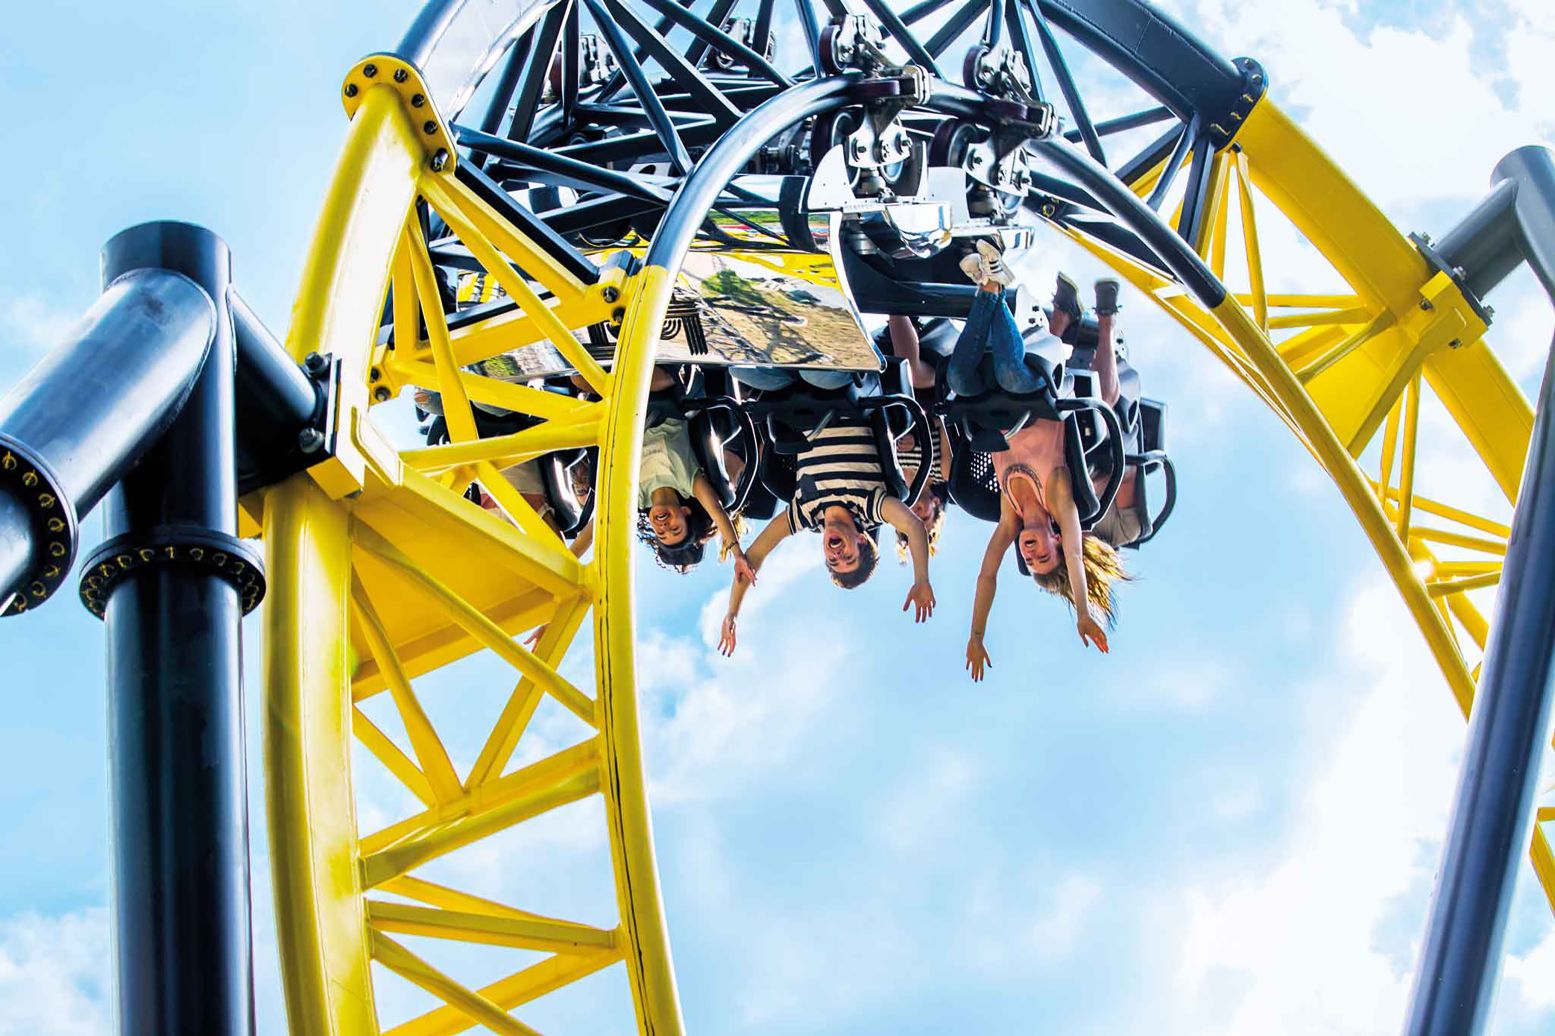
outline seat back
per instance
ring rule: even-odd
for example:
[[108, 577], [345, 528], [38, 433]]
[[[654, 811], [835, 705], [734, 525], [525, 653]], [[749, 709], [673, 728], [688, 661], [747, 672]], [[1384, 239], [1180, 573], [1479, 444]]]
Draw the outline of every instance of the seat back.
[[562, 535], [568, 538], [577, 535], [592, 517], [596, 495], [592, 490], [581, 500], [576, 490], [573, 474], [580, 464], [589, 475], [588, 481], [592, 485], [597, 463], [597, 448], [554, 451], [536, 459], [546, 498]]
[[778, 390], [769, 390], [739, 404], [764, 426], [766, 457], [763, 463], [762, 482], [775, 501], [792, 499], [795, 488], [796, 457], [807, 449], [811, 437], [841, 417], [862, 420], [870, 427], [879, 458], [887, 494], [911, 506], [920, 494], [930, 472], [924, 470], [909, 483], [902, 470], [896, 442], [911, 430], [926, 436], [928, 427], [927, 411], [912, 396], [910, 373], [905, 360], [892, 359], [879, 375], [869, 375], [849, 387], [827, 390], [800, 383]]

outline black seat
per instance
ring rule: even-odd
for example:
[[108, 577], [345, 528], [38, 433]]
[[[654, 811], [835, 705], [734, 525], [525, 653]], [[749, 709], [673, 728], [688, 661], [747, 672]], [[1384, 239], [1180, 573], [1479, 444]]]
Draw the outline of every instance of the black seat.
[[852, 385], [836, 389], [818, 389], [803, 382], [740, 399], [740, 406], [764, 429], [767, 455], [763, 463], [762, 482], [772, 500], [763, 502], [775, 510], [778, 502], [793, 499], [795, 471], [794, 458], [805, 450], [812, 436], [840, 418], [860, 419], [871, 428], [888, 494], [911, 506], [921, 494], [930, 472], [923, 467], [910, 483], [902, 472], [897, 442], [910, 432], [924, 438], [929, 428], [927, 412], [913, 395], [906, 360], [889, 360], [881, 373], [858, 378]]
[[[676, 369], [673, 386], [650, 395], [647, 422], [649, 428], [668, 419], [685, 421], [694, 456], [728, 514], [741, 513], [758, 484], [763, 443], [754, 419], [735, 398], [727, 369], [685, 364]], [[725, 450], [730, 448], [745, 460], [745, 468], [738, 480], [730, 478]]]
[[[1125, 467], [1125, 440], [1116, 412], [1090, 393], [1094, 383], [1084, 377], [1077, 378], [1062, 372], [1062, 365], [1049, 363], [1037, 354], [1027, 354], [1028, 367], [1047, 376], [1047, 383], [1035, 393], [1014, 394], [995, 389], [975, 397], [957, 397], [949, 393], [936, 408], [954, 430], [949, 491], [953, 502], [977, 518], [997, 522], [1000, 511], [1000, 487], [990, 454], [1007, 449], [1006, 431], [1012, 433], [1034, 420], [1062, 420], [1065, 425], [1065, 459], [1082, 529], [1089, 530], [1100, 520], [1118, 492]], [[1097, 494], [1091, 477], [1106, 474], [1104, 490]]]
[[[574, 537], [593, 516], [594, 492], [580, 500], [571, 473], [581, 464], [585, 464], [591, 480], [597, 461], [597, 448], [555, 451], [535, 459], [544, 495], [562, 535], [568, 538]], [[537, 425], [542, 419], [529, 415], [473, 406], [471, 410], [478, 437], [489, 438], [512, 434]], [[439, 445], [451, 441], [445, 416], [439, 415], [432, 418], [425, 431], [427, 445]], [[569, 395], [572, 387], [564, 378], [545, 384], [546, 390]], [[479, 504], [479, 496], [473, 483], [465, 495]]]
[[[1140, 521], [1140, 534], [1129, 546], [1136, 548], [1151, 540], [1167, 522], [1175, 507], [1177, 491], [1175, 469], [1166, 451], [1165, 440], [1166, 403], [1141, 398], [1139, 408], [1142, 451], [1128, 457], [1128, 464], [1137, 470], [1134, 507]], [[1148, 474], [1157, 470], [1162, 471], [1164, 499], [1160, 510], [1152, 516], [1147, 498]]]

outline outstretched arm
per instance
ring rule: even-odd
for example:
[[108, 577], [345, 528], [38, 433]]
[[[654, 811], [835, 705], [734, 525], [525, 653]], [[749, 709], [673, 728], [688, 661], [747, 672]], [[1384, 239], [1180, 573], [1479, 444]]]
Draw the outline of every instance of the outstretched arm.
[[755, 577], [769, 553], [784, 539], [790, 535], [788, 516], [784, 511], [770, 520], [752, 544], [746, 555], [749, 564], [748, 577], [737, 568], [731, 588], [728, 608], [722, 627], [719, 648], [721, 653], [727, 656], [732, 655], [736, 645], [736, 623], [739, 610], [748, 587], [754, 585]]
[[737, 533], [711, 482], [704, 473], [698, 472], [693, 481], [693, 495], [712, 518], [722, 543], [733, 555], [737, 577], [743, 571], [747, 578], [754, 580], [754, 573], [750, 567], [748, 559], [739, 542]]
[[1105, 654], [1108, 650], [1107, 636], [1090, 612], [1087, 580], [1083, 559], [1083, 536], [1068, 470], [1060, 467], [1049, 480], [1048, 501], [1052, 513], [1059, 523], [1063, 548], [1069, 579], [1077, 629], [1082, 642], [1088, 646], [1093, 643]]
[[1006, 502], [1002, 502], [1001, 518], [990, 537], [977, 578], [971, 626], [966, 651], [966, 666], [975, 683], [983, 679], [985, 668], [991, 668], [992, 664], [984, 643], [987, 624], [996, 593], [998, 570], [1008, 549], [1015, 539], [1018, 526], [1014, 515]]
[[936, 603], [928, 574], [929, 555], [926, 531], [920, 519], [898, 499], [889, 497], [882, 502], [881, 515], [890, 525], [907, 538], [914, 569], [914, 583], [908, 594], [902, 610], [916, 606], [915, 621], [922, 622], [931, 617]]

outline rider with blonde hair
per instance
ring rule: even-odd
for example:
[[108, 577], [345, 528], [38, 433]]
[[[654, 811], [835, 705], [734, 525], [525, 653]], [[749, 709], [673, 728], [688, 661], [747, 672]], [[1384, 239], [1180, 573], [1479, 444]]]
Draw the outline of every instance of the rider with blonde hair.
[[[1062, 420], [1036, 419], [1005, 435], [1008, 448], [990, 455], [1000, 490], [1000, 517], [990, 538], [978, 577], [965, 663], [975, 682], [992, 663], [983, 641], [996, 590], [998, 569], [1011, 545], [1017, 546], [1017, 564], [1043, 590], [1068, 600], [1075, 614], [1077, 632], [1083, 644], [1108, 652], [1107, 628], [1114, 625], [1113, 586], [1127, 577], [1115, 549], [1101, 539], [1083, 534], [1069, 471], [1064, 460], [1065, 426]], [[1004, 299], [1004, 290], [1013, 280], [997, 248], [980, 241], [978, 254], [967, 256], [961, 267], [980, 289], [947, 369], [950, 386], [959, 396], [976, 396], [988, 390], [979, 368], [985, 353], [992, 356], [995, 380], [1007, 393], [1022, 394], [1036, 391], [1042, 384], [1025, 363], [1026, 344]]]

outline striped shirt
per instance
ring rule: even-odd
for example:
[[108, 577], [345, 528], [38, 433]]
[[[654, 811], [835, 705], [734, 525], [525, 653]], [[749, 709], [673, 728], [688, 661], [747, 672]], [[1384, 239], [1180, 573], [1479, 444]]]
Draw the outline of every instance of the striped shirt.
[[[942, 443], [943, 427], [940, 418], [931, 416], [929, 423], [929, 433], [927, 439], [930, 473], [927, 483], [934, 484], [949, 481], [945, 468]], [[915, 468], [922, 466], [924, 454], [923, 444], [915, 443], [912, 462]]]
[[857, 419], [838, 418], [813, 437], [804, 452], [796, 456], [796, 490], [788, 509], [789, 532], [821, 528], [826, 508], [843, 505], [850, 510], [861, 529], [870, 529], [883, 524], [881, 509], [886, 492], [880, 459], [870, 427]]

